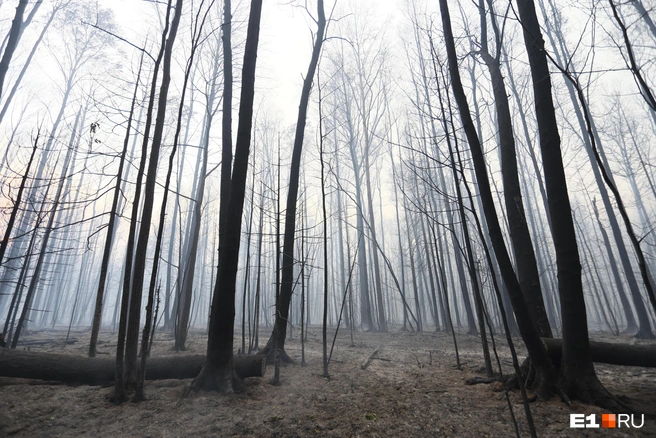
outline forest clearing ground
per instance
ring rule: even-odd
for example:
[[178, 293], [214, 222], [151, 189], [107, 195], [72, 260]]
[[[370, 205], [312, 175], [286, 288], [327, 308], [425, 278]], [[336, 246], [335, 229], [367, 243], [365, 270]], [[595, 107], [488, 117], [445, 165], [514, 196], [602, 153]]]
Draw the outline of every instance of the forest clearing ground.
[[[465, 379], [480, 375], [483, 362], [479, 338], [459, 333], [458, 340], [463, 371], [457, 370], [451, 337], [443, 333], [411, 333], [395, 331], [385, 334], [355, 332], [353, 347], [347, 330], [340, 331], [329, 369], [331, 379], [322, 378], [321, 333], [319, 328], [311, 328], [306, 345], [306, 367], [300, 367], [301, 346], [297, 330], [287, 344], [287, 351], [298, 364], [282, 367], [280, 387], [269, 385], [274, 366], [269, 366], [265, 378], [246, 378], [244, 393], [228, 397], [202, 392], [181, 398], [192, 380], [146, 381], [147, 402], [115, 406], [106, 401], [111, 388], [92, 386], [73, 386], [41, 381], [0, 377], [0, 436], [41, 437], [103, 436], [112, 437], [244, 436], [423, 437], [435, 436], [472, 437], [512, 437], [514, 432], [503, 390], [495, 393], [493, 385], [465, 385]], [[656, 437], [656, 369], [595, 364], [601, 381], [616, 395], [630, 398], [634, 406], [649, 414], [642, 429], [569, 429], [569, 413], [602, 414], [602, 409], [574, 402], [571, 408], [556, 399], [532, 403], [531, 408], [539, 436], [562, 437], [629, 436]], [[22, 348], [84, 356], [88, 347], [89, 331], [76, 331], [70, 335], [75, 342], [64, 347], [65, 330], [31, 332], [22, 338]], [[172, 354], [173, 339], [157, 333], [153, 346], [153, 355]], [[509, 394], [523, 436], [529, 436], [518, 391]], [[201, 331], [190, 334], [189, 353], [204, 353], [207, 338]], [[100, 354], [114, 353], [116, 338], [101, 332]], [[512, 372], [508, 349], [499, 341], [498, 349], [505, 372]], [[642, 343], [634, 339], [594, 336], [595, 340]], [[381, 345], [379, 350], [363, 371], [362, 364]], [[235, 348], [241, 346], [241, 335], [235, 335]], [[261, 336], [266, 340], [269, 331], [262, 327]]]

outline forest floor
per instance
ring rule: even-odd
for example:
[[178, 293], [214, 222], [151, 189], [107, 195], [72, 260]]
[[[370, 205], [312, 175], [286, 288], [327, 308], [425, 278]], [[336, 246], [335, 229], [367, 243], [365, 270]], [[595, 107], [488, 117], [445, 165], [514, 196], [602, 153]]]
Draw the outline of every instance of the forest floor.
[[[353, 345], [346, 329], [340, 332], [329, 368], [330, 379], [322, 377], [322, 355], [321, 330], [312, 328], [305, 346], [306, 367], [301, 367], [301, 345], [297, 332], [287, 344], [287, 351], [298, 363], [281, 368], [281, 386], [269, 384], [275, 368], [269, 365], [265, 377], [245, 379], [245, 392], [229, 396], [200, 392], [183, 397], [192, 380], [150, 381], [146, 383], [147, 401], [116, 406], [108, 401], [111, 387], [75, 386], [40, 381], [0, 377], [0, 436], [25, 437], [183, 437], [239, 436], [250, 437], [295, 437], [322, 436], [345, 437], [513, 437], [515, 433], [505, 395], [498, 385], [465, 385], [465, 379], [483, 375], [479, 338], [464, 334], [457, 335], [462, 370], [457, 370], [452, 338], [444, 333], [411, 333], [395, 331], [385, 334], [355, 332]], [[598, 375], [609, 390], [631, 404], [637, 411], [646, 413], [644, 427], [637, 429], [570, 429], [570, 413], [595, 414], [598, 422], [603, 409], [574, 402], [569, 407], [557, 399], [536, 401], [530, 405], [538, 435], [546, 437], [640, 436], [656, 437], [656, 369], [596, 364]], [[64, 345], [66, 331], [39, 331], [23, 336], [21, 348], [85, 356], [88, 347], [89, 331], [71, 332], [72, 345]], [[519, 392], [510, 392], [509, 397], [522, 436], [529, 436]], [[173, 339], [163, 334], [156, 336], [152, 355], [172, 354]], [[206, 347], [205, 333], [190, 333], [189, 353], [203, 353]], [[511, 373], [511, 360], [505, 342], [499, 341], [498, 350], [505, 372]], [[106, 333], [98, 346], [100, 354], [112, 354], [116, 340]], [[643, 343], [629, 337], [615, 338], [593, 335], [593, 339], [617, 342]], [[368, 357], [380, 347], [366, 368], [361, 369]], [[241, 336], [235, 336], [235, 346], [241, 345]], [[262, 329], [264, 339], [268, 332]]]

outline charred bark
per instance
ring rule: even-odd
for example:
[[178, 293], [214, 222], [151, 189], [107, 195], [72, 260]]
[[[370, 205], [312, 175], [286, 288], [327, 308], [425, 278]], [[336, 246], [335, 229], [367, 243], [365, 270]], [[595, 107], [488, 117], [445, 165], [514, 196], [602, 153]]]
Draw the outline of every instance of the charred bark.
[[[590, 350], [592, 361], [595, 362], [625, 366], [656, 367], [656, 345], [633, 345], [616, 343], [598, 342], [590, 341]], [[563, 340], [554, 338], [541, 338], [547, 349], [547, 350], [555, 365], [560, 364], [562, 357]]]
[[523, 27], [523, 36], [529, 60], [540, 140], [540, 146], [545, 176], [545, 183], [552, 226], [552, 233], [556, 254], [557, 275], [562, 317], [563, 351], [560, 374], [560, 383], [562, 388], [570, 397], [578, 399], [584, 402], [600, 404], [609, 409], [621, 409], [617, 402], [603, 386], [597, 377], [591, 360], [586, 311], [581, 274], [581, 267], [561, 151], [561, 145], [552, 96], [552, 88], [544, 42], [537, 17], [533, 0], [517, 0], [519, 16]]
[[[284, 240], [282, 258], [282, 274], [280, 292], [280, 299], [277, 305], [276, 317], [277, 337], [277, 346], [283, 360], [290, 361], [284, 350], [285, 340], [294, 282], [294, 254], [297, 200], [298, 194], [301, 159], [309, 98], [316, 71], [323, 42], [325, 38], [326, 17], [324, 13], [323, 0], [319, 0], [317, 4], [318, 17], [317, 22], [318, 27], [310, 63], [304, 80], [296, 127], [289, 182], [289, 189], [286, 203]], [[273, 349], [275, 332], [263, 350], [271, 355]]]
[[521, 288], [516, 276], [506, 247], [494, 204], [485, 162], [480, 141], [475, 129], [458, 69], [457, 58], [448, 7], [446, 0], [440, 0], [440, 5], [452, 87], [472, 156], [477, 180], [484, 209], [484, 214], [488, 227], [491, 240], [499, 265], [502, 277], [510, 295], [521, 334], [538, 373], [536, 392], [545, 397], [549, 397], [555, 383], [555, 373], [543, 344], [540, 343], [538, 333], [530, 317], [522, 292]]
[[[44, 353], [5, 349], [0, 349], [0, 376], [22, 378], [59, 381], [66, 383], [97, 385], [107, 385], [113, 383], [115, 376], [115, 361], [111, 358], [92, 358], [50, 353]], [[202, 355], [179, 355], [149, 358], [146, 380], [177, 379], [189, 379], [197, 376], [202, 367], [206, 357]], [[266, 368], [265, 355], [237, 355], [234, 359], [236, 375], [240, 378], [264, 376]]]
[[23, 16], [29, 0], [20, 0], [15, 13], [10, 30], [7, 45], [0, 61], [0, 96], [9, 66], [22, 32], [21, 32], [23, 25]]
[[226, 208], [226, 221], [223, 241], [220, 245], [218, 271], [212, 301], [208, 334], [207, 356], [202, 369], [191, 385], [194, 390], [214, 390], [229, 393], [240, 387], [233, 367], [233, 338], [235, 311], [235, 292], [241, 236], [242, 218], [251, 141], [252, 118], [255, 89], [255, 75], [262, 5], [262, 0], [252, 0], [249, 18], [242, 73], [242, 86], [240, 103], [239, 120], [234, 161], [230, 186], [229, 204]]

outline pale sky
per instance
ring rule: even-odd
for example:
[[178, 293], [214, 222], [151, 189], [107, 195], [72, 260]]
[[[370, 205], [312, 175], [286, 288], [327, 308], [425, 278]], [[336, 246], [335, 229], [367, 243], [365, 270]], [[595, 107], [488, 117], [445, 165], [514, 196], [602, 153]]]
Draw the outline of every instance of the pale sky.
[[[298, 6], [304, 1], [294, 0], [266, 0], [263, 4], [263, 9], [258, 57], [257, 76], [256, 86], [261, 94], [257, 98], [271, 110], [280, 112], [283, 124], [290, 124], [295, 121], [303, 76], [307, 70], [312, 47], [312, 35], [316, 30], [316, 25], [308, 16], [306, 11]], [[114, 11], [117, 24], [126, 35], [145, 35], [153, 24], [157, 24], [157, 18], [153, 16], [153, 5], [141, 0], [101, 0], [102, 5]], [[404, 0], [380, 0], [368, 2], [376, 7], [372, 12], [372, 16], [391, 28], [392, 32]], [[234, 20], [246, 20], [248, 2], [244, 0], [238, 1], [233, 0], [233, 10], [240, 10], [234, 14]], [[326, 15], [330, 14], [335, 1], [328, 0], [325, 5]], [[308, 1], [308, 6], [315, 15], [316, 1]], [[346, 6], [352, 0], [338, 1], [339, 5]], [[217, 0], [216, 7], [222, 10], [223, 1]]]

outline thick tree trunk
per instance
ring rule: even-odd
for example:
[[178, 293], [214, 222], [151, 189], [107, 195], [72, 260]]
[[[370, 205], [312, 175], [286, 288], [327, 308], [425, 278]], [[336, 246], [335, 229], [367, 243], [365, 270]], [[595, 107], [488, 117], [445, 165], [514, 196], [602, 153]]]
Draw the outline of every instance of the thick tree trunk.
[[[640, 15], [649, 29], [652, 34], [655, 39], [656, 37], [656, 26], [649, 13], [643, 5], [641, 0], [629, 0], [629, 3], [631, 3]], [[652, 8], [652, 14], [653, 12], [653, 6]]]
[[523, 29], [523, 35], [531, 71], [536, 113], [540, 137], [540, 143], [550, 215], [552, 222], [552, 233], [555, 249], [562, 317], [563, 355], [561, 366], [561, 388], [571, 397], [590, 403], [602, 403], [608, 408], [619, 408], [610, 395], [598, 380], [591, 360], [586, 311], [581, 274], [581, 267], [561, 151], [561, 145], [552, 96], [551, 81], [544, 44], [533, 0], [517, 0], [517, 6]]
[[[582, 135], [584, 146], [592, 168], [602, 202], [607, 215], [614, 240], [632, 300], [636, 310], [637, 326], [625, 290], [618, 273], [618, 266], [608, 238], [602, 226], [597, 213], [597, 220], [603, 233], [611, 266], [619, 296], [626, 315], [628, 324], [627, 331], [637, 331], [636, 337], [643, 338], [654, 338], [646, 309], [643, 302], [627, 249], [600, 168], [595, 158], [595, 148], [593, 142], [607, 169], [610, 169], [604, 153], [600, 139], [596, 134], [593, 117], [587, 113], [595, 138], [588, 135]], [[556, 60], [561, 66], [566, 64], [563, 60], [572, 58], [561, 35], [554, 30], [547, 19], [547, 34], [553, 46]], [[584, 134], [587, 130], [584, 111], [586, 111], [577, 98], [576, 87], [566, 79], [565, 84], [574, 109], [579, 128]], [[547, 13], [543, 6], [542, 11], [544, 17], [547, 18]], [[609, 172], [608, 176], [614, 184], [614, 177]], [[560, 23], [555, 21], [555, 27]]]
[[[91, 358], [51, 353], [30, 352], [18, 350], [0, 349], [0, 376], [22, 378], [60, 381], [66, 383], [71, 383], [95, 385], [107, 385], [114, 381], [115, 373], [115, 362], [113, 358]], [[206, 357], [202, 355], [178, 355], [170, 356], [153, 357], [149, 359], [146, 380], [177, 379], [189, 379], [197, 376], [202, 367]], [[234, 359], [236, 373], [240, 378], [264, 376], [266, 368], [265, 355], [237, 355]]]
[[262, 0], [252, 0], [249, 18], [242, 73], [242, 85], [238, 129], [230, 189], [229, 203], [226, 212], [226, 221], [223, 240], [220, 244], [218, 271], [212, 301], [208, 334], [208, 344], [206, 360], [202, 369], [192, 384], [193, 389], [216, 390], [222, 392], [232, 392], [236, 384], [233, 363], [233, 340], [235, 309], [235, 292], [241, 235], [243, 207], [249, 163], [254, 95], [255, 91], [255, 75], [262, 5]]
[[518, 281], [516, 276], [506, 247], [494, 204], [481, 145], [475, 129], [458, 69], [456, 50], [451, 27], [451, 23], [446, 0], [440, 0], [445, 41], [447, 48], [449, 70], [451, 78], [451, 83], [471, 152], [484, 210], [484, 214], [488, 227], [495, 254], [499, 263], [501, 274], [509, 292], [521, 334], [538, 373], [536, 391], [547, 398], [550, 394], [556, 378], [544, 347], [539, 341], [538, 333], [531, 319]]
[[219, 247], [222, 246], [224, 234], [223, 230], [226, 222], [230, 191], [232, 158], [232, 112], [233, 78], [232, 65], [231, 22], [232, 18], [231, 7], [231, 0], [224, 0], [224, 15], [222, 27], [222, 45], [224, 58], [223, 67], [223, 82], [222, 145], [221, 179], [220, 192], [219, 231]]
[[494, 15], [494, 11], [490, 11], [496, 43], [497, 56], [493, 56], [488, 52], [487, 33], [487, 21], [484, 0], [479, 1], [479, 12], [481, 16], [481, 47], [480, 54], [484, 61], [490, 74], [496, 111], [503, 183], [503, 192], [510, 232], [510, 238], [515, 258], [519, 283], [531, 317], [541, 337], [552, 337], [551, 329], [545, 308], [539, 277], [538, 269], [534, 250], [526, 219], [520, 186], [514, 135], [508, 95], [502, 74], [499, 60], [501, 39]]
[[[590, 350], [593, 363], [594, 362], [626, 366], [635, 366], [656, 368], [656, 345], [634, 345], [615, 343], [598, 342], [590, 341]], [[563, 339], [542, 338], [550, 356], [556, 365], [560, 364], [562, 356]]]

